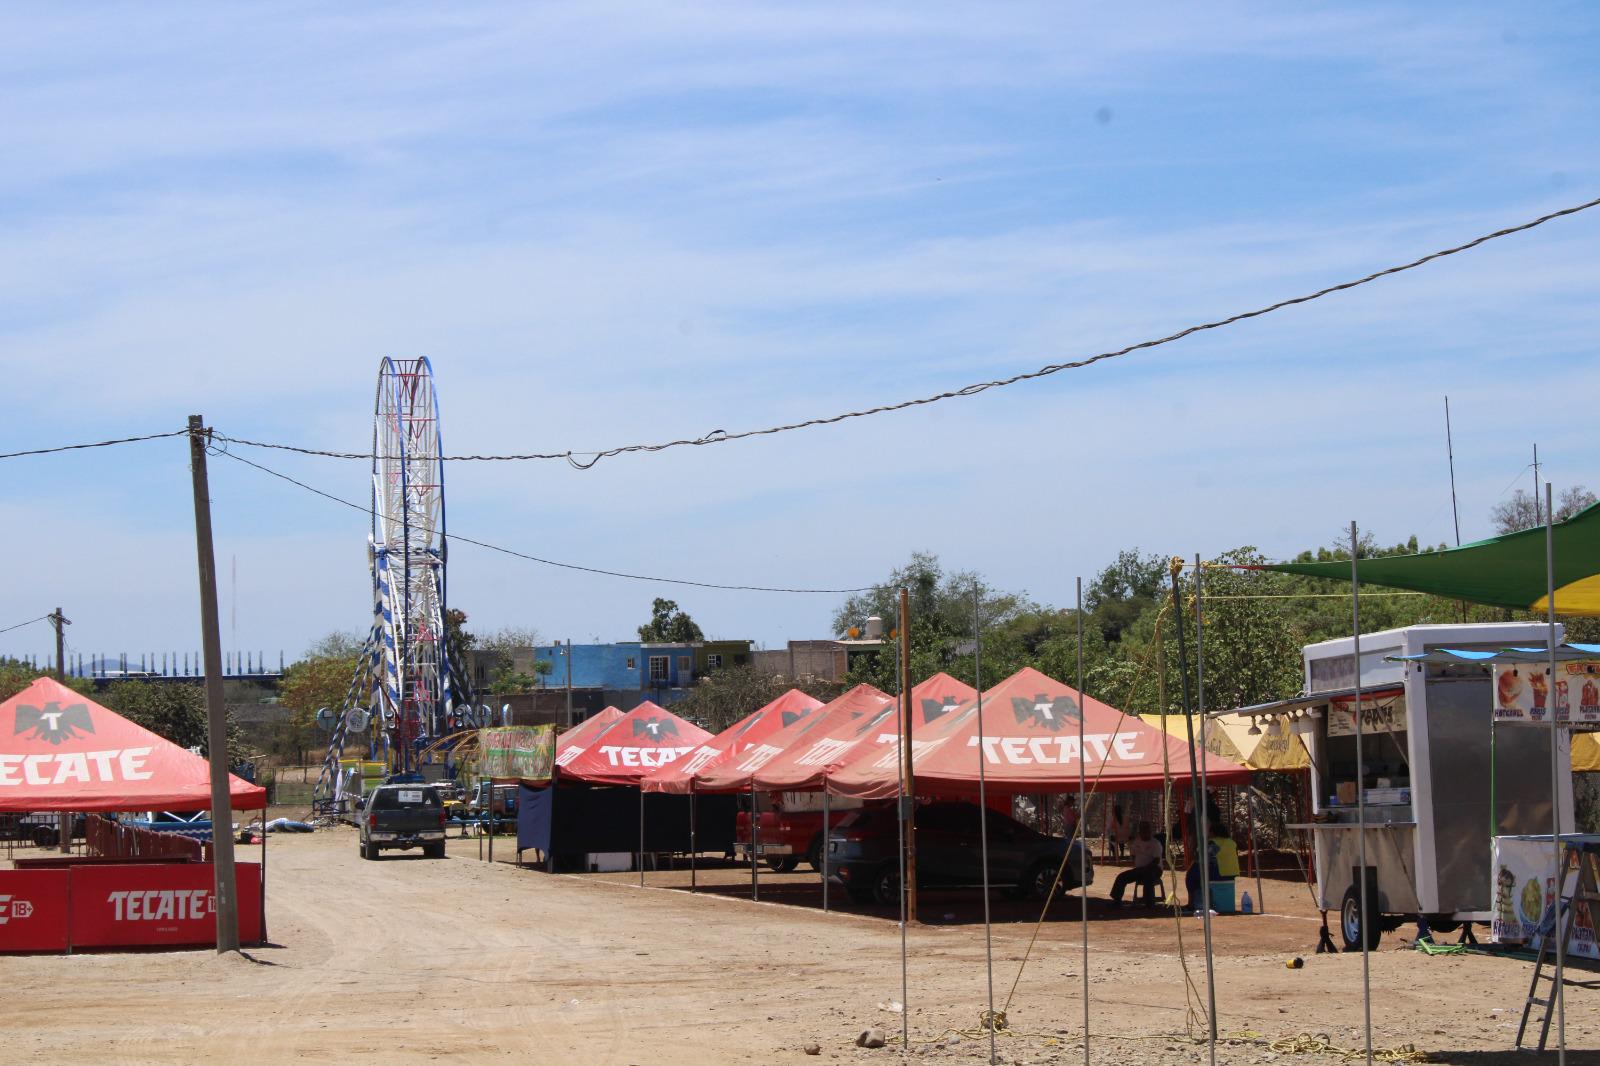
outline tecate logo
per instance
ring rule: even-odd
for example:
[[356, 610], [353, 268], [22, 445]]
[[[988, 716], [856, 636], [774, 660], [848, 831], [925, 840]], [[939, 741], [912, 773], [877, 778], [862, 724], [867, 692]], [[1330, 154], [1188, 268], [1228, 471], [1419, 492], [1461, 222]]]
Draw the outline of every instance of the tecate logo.
[[109, 894], [106, 900], [114, 906], [115, 921], [164, 921], [206, 918], [215, 908], [211, 892], [205, 889], [190, 890], [115, 891]]
[[5, 925], [13, 918], [21, 920], [31, 917], [33, 910], [33, 905], [30, 900], [16, 898], [10, 895], [0, 895], [0, 925]]

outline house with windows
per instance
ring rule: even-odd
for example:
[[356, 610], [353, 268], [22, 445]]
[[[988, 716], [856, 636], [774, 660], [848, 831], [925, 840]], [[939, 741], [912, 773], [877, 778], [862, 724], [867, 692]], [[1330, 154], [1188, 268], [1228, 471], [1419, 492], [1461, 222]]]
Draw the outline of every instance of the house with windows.
[[646, 699], [664, 705], [682, 697], [687, 689], [707, 674], [722, 668], [745, 665], [751, 661], [751, 640], [717, 640], [667, 643], [622, 642], [598, 644], [545, 644], [531, 649], [530, 660], [546, 660], [551, 666], [540, 676], [544, 687], [552, 689], [601, 690], [605, 695], [604, 701], [626, 711]]

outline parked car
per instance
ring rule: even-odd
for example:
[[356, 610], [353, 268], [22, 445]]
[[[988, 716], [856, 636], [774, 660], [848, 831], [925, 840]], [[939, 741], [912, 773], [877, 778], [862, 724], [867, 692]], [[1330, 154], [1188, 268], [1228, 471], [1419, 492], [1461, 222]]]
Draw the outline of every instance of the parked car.
[[[0, 815], [0, 840], [30, 840], [38, 847], [50, 847], [59, 841], [59, 815], [52, 812], [35, 812], [27, 814], [14, 814]], [[81, 812], [72, 815], [71, 839], [82, 839], [85, 834], [85, 816]]]
[[475, 818], [485, 817], [490, 813], [489, 808], [492, 802], [492, 813], [495, 818], [515, 817], [517, 807], [518, 784], [498, 784], [492, 785], [488, 782], [478, 782], [468, 791], [467, 800], [468, 816]]
[[[982, 885], [980, 816], [987, 816], [989, 886], [1004, 889], [1016, 896], [1043, 899], [1049, 894], [1069, 845], [1064, 838], [1044, 835], [999, 812], [963, 802], [935, 802], [916, 808], [915, 817], [917, 883], [919, 887], [972, 887]], [[828, 837], [830, 876], [858, 902], [892, 903], [899, 897], [898, 820], [893, 807], [865, 807], [846, 815]], [[1072, 842], [1070, 860], [1061, 876], [1061, 890], [1079, 887], [1082, 842]], [[1093, 869], [1090, 864], [1083, 884], [1093, 884]]]
[[[823, 817], [820, 793], [805, 792], [759, 793], [755, 819], [758, 855], [774, 872], [785, 873], [794, 871], [803, 860], [815, 871], [822, 871]], [[742, 808], [736, 816], [734, 854], [737, 860], [748, 862], [751, 843], [751, 811]], [[830, 816], [831, 825], [837, 827], [848, 812], [861, 806], [862, 801], [834, 796]]]
[[382, 785], [364, 796], [363, 813], [360, 823], [359, 850], [363, 859], [376, 860], [383, 850], [421, 847], [426, 857], [445, 858], [445, 810], [435, 789], [410, 785]]

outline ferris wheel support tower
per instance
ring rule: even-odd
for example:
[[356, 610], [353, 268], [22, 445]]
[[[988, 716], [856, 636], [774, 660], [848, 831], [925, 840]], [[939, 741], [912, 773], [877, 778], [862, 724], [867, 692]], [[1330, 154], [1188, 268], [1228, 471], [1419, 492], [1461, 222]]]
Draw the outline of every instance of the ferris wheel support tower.
[[375, 408], [372, 471], [372, 529], [369, 546], [375, 609], [374, 630], [382, 667], [372, 686], [372, 721], [387, 747], [391, 763], [403, 770], [411, 768], [417, 747], [447, 730], [452, 714], [452, 683], [445, 625], [447, 543], [439, 410], [430, 361], [426, 359], [384, 359], [380, 366]]

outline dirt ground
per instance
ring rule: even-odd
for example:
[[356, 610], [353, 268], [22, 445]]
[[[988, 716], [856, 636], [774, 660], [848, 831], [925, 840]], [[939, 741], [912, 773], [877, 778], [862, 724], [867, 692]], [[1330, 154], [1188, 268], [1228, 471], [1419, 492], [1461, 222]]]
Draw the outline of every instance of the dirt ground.
[[[687, 870], [629, 874], [553, 876], [511, 866], [512, 845], [501, 837], [494, 865], [479, 860], [480, 840], [452, 840], [444, 862], [398, 853], [376, 864], [359, 859], [354, 829], [272, 837], [268, 871], [269, 946], [231, 957], [186, 951], [0, 959], [9, 1008], [0, 1054], [5, 1063], [333, 1063], [510, 1062], [611, 1064], [802, 1063], [808, 1042], [820, 1045], [820, 1060], [887, 1063], [900, 1059], [901, 931], [892, 917], [851, 907], [835, 892], [824, 915], [814, 873], [763, 874], [760, 902], [751, 902], [748, 868], [700, 871], [701, 892], [689, 894]], [[1219, 1029], [1279, 1038], [1310, 1032], [1344, 1048], [1361, 1046], [1360, 955], [1315, 955], [1317, 920], [1304, 884], [1268, 880], [1266, 915], [1219, 917], [1214, 924]], [[1414, 1045], [1436, 1062], [1487, 1064], [1529, 1061], [1510, 1050], [1531, 967], [1526, 962], [1480, 955], [1424, 957], [1391, 934], [1370, 961], [1376, 1046]], [[1120, 1065], [1206, 1062], [1206, 1047], [1185, 1040], [1186, 998], [1174, 917], [1104, 903], [1115, 868], [1103, 867], [1090, 893], [1091, 1060]], [[1080, 902], [1075, 894], [1054, 907], [1013, 996], [1009, 993], [1038, 915], [1032, 906], [997, 901], [994, 908], [994, 995], [1012, 1027], [996, 1041], [1003, 1062], [1083, 1062]], [[907, 930], [910, 1056], [942, 1062], [984, 1062], [988, 1040], [974, 1032], [986, 1000], [984, 927], [974, 893], [923, 893], [923, 923]], [[1574, 986], [1567, 997], [1569, 1062], [1599, 1062], [1600, 993]], [[1326, 1054], [1290, 1054], [1258, 1042], [1220, 1044], [1218, 1062], [1336, 1061]], [[1200, 921], [1180, 920], [1190, 976], [1204, 1002]], [[854, 1038], [866, 1027], [881, 1027], [892, 1043], [882, 1050], [858, 1049]]]

